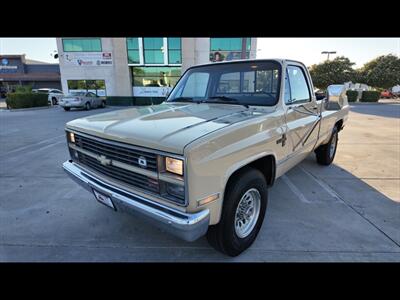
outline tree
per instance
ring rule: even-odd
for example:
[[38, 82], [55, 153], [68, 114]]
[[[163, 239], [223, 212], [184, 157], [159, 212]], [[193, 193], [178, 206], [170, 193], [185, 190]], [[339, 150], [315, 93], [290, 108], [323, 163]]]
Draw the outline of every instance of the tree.
[[390, 54], [386, 55], [380, 56], [373, 60], [367, 63], [359, 70], [360, 76], [365, 83], [373, 87], [378, 88], [388, 89], [400, 83], [400, 58], [395, 55]]
[[358, 78], [357, 73], [352, 67], [355, 63], [351, 62], [347, 57], [341, 56], [330, 61], [326, 61], [322, 63], [312, 65], [309, 70], [313, 81], [313, 84], [317, 87], [321, 89], [326, 89], [329, 85], [334, 84], [342, 84], [349, 81], [354, 81], [356, 82]]

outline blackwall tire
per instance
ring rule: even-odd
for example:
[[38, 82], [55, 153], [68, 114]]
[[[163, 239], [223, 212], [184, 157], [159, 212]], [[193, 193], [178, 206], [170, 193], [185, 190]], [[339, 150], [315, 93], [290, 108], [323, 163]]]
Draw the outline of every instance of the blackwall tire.
[[317, 162], [318, 164], [323, 165], [330, 165], [333, 161], [336, 153], [338, 140], [338, 130], [337, 126], [335, 126], [332, 131], [332, 133], [329, 141], [327, 144], [319, 146], [315, 151]]
[[[258, 170], [251, 168], [244, 168], [239, 174], [235, 174], [233, 179], [229, 184], [226, 189], [220, 222], [218, 224], [210, 226], [207, 235], [208, 242], [217, 250], [225, 254], [233, 257], [238, 255], [250, 247], [256, 238], [262, 225], [267, 206], [268, 199], [267, 184], [264, 175]], [[241, 215], [242, 204], [247, 202], [245, 197], [253, 193], [255, 199], [259, 196], [259, 200], [258, 215], [252, 213], [256, 211], [256, 206], [252, 212], [251, 206], [247, 207], [247, 211], [244, 212], [245, 217], [237, 217]], [[241, 232], [238, 225], [242, 219], [246, 221], [249, 216], [249, 225], [248, 232], [244, 231], [244, 235], [240, 236]], [[252, 215], [256, 220], [250, 221]]]

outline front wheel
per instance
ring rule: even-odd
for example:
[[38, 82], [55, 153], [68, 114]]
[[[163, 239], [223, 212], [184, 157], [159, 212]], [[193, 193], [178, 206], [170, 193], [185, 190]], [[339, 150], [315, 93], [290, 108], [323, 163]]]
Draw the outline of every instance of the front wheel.
[[65, 112], [66, 111], [70, 111], [70, 107], [64, 107]]
[[338, 129], [336, 125], [333, 129], [330, 140], [327, 144], [319, 146], [315, 151], [316, 156], [317, 160], [317, 163], [323, 165], [329, 165], [333, 162], [336, 152], [338, 140]]
[[217, 250], [230, 256], [237, 256], [252, 245], [257, 236], [262, 225], [267, 205], [267, 185], [264, 176], [260, 171], [250, 168], [246, 168], [239, 173], [227, 187], [225, 195], [221, 218], [218, 224], [210, 226], [207, 234], [207, 238], [210, 244]]
[[105, 108], [106, 106], [106, 102], [104, 101], [102, 101], [100, 106], [101, 108]]
[[90, 110], [91, 108], [91, 106], [89, 102], [88, 101], [85, 105], [85, 110]]

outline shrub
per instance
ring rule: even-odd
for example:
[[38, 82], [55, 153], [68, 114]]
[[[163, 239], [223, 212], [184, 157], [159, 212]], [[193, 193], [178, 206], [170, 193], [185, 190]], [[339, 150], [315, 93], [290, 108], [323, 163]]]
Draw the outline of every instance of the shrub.
[[30, 93], [8, 93], [7, 96], [6, 102], [8, 107], [12, 109], [24, 108], [37, 107], [48, 106], [48, 95], [46, 94], [33, 93], [29, 92]]
[[357, 91], [349, 90], [347, 90], [346, 94], [349, 102], [353, 102], [357, 101], [358, 93]]
[[380, 92], [378, 91], [363, 91], [362, 94], [362, 96], [360, 100], [362, 102], [377, 102], [380, 98]]

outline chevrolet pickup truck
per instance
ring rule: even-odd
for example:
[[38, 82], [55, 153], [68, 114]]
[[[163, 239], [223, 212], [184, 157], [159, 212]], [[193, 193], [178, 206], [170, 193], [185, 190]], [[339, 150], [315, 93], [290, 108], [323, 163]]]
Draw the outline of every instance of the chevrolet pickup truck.
[[114, 111], [74, 120], [66, 124], [66, 134], [70, 159], [63, 164], [64, 169], [70, 177], [92, 193], [98, 201], [115, 210], [145, 217], [164, 230], [188, 241], [193, 241], [204, 235], [214, 248], [230, 256], [238, 255], [253, 243], [262, 225], [268, 202], [268, 190], [279, 177], [314, 152], [318, 163], [324, 165], [331, 164], [335, 156], [339, 134], [347, 120], [349, 108], [344, 85], [329, 86], [326, 98], [317, 100], [314, 93], [314, 88], [308, 69], [300, 62], [283, 59], [265, 60], [245, 60], [197, 65], [186, 70], [166, 100], [161, 104]]

